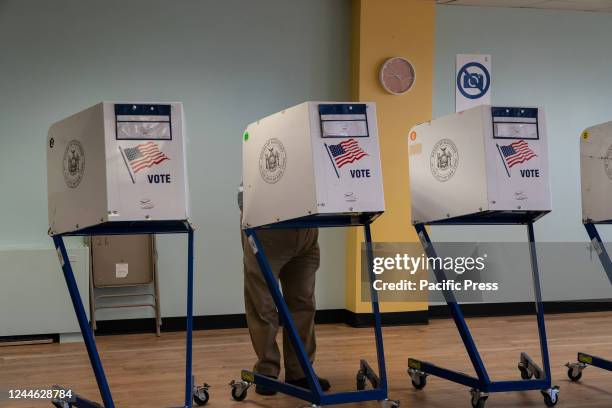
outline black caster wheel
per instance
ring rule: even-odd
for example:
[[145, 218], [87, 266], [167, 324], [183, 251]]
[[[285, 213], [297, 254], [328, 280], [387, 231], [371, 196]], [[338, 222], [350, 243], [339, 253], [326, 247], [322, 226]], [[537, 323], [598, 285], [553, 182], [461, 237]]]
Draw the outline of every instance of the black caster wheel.
[[545, 405], [548, 407], [555, 407], [558, 401], [558, 396], [551, 397], [550, 395], [545, 395], [544, 398]]
[[575, 369], [569, 368], [567, 372], [568, 378], [573, 382], [579, 381], [580, 380], [582, 376], [582, 372], [580, 371], [575, 375], [573, 374]]
[[238, 392], [237, 388], [236, 387], [232, 387], [231, 394], [232, 398], [236, 401], [242, 401], [246, 398], [247, 394], [247, 389], [241, 391], [243, 392]]
[[360, 391], [365, 389], [366, 387], [366, 378], [365, 373], [361, 370], [359, 370], [356, 376], [356, 389]]
[[558, 394], [558, 387], [555, 387], [549, 390], [542, 390], [541, 392], [544, 398], [545, 405], [548, 407], [553, 407], [557, 405], [559, 399]]
[[208, 391], [204, 390], [200, 390], [198, 393], [194, 393], [193, 398], [194, 402], [199, 406], [201, 406], [206, 405], [209, 400], [209, 395]]
[[420, 390], [424, 388], [427, 384], [427, 379], [426, 375], [421, 374], [417, 374], [419, 375], [416, 375], [416, 378], [412, 378], [411, 381], [412, 384], [415, 389]]

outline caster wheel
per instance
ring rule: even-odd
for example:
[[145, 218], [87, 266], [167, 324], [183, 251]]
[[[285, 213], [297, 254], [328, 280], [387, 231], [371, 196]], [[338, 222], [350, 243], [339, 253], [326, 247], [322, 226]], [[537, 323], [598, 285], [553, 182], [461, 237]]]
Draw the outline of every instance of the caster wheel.
[[420, 390], [424, 388], [427, 384], [427, 379], [426, 375], [419, 374], [412, 378], [411, 381], [412, 384], [415, 389]]
[[200, 390], [196, 393], [194, 393], [193, 398], [194, 402], [199, 406], [201, 406], [206, 405], [209, 400], [209, 395], [208, 391], [204, 390]]
[[237, 388], [236, 387], [232, 387], [231, 394], [232, 398], [236, 401], [242, 401], [246, 398], [247, 394], [247, 389], [241, 391], [243, 392], [238, 392]]
[[555, 387], [549, 390], [542, 390], [541, 392], [544, 398], [545, 405], [548, 407], [553, 407], [557, 405], [559, 399], [558, 394], [558, 387]]
[[567, 372], [568, 377], [571, 381], [575, 382], [580, 380], [582, 376], [582, 372], [580, 371], [576, 374], [574, 376], [574, 369], [570, 368], [569, 368]]
[[361, 370], [357, 373], [356, 378], [356, 389], [362, 391], [360, 390], [364, 390], [366, 387], [366, 377], [364, 373]]

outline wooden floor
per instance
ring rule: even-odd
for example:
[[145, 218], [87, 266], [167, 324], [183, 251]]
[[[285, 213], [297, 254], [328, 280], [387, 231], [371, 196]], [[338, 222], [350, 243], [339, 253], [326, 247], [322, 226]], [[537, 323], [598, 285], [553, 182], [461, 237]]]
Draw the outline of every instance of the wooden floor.
[[[183, 333], [163, 333], [161, 339], [151, 335], [104, 336], [97, 339], [116, 404], [121, 407], [164, 407], [180, 405], [183, 397]], [[402, 407], [438, 408], [471, 407], [467, 388], [430, 376], [427, 387], [421, 391], [414, 390], [406, 373], [406, 361], [409, 356], [421, 358], [449, 368], [472, 373], [468, 360], [452, 320], [432, 320], [428, 326], [387, 327], [384, 334], [391, 398], [400, 400]], [[612, 313], [547, 315], [547, 322], [554, 383], [561, 387], [559, 407], [612, 408], [612, 373], [591, 367], [586, 369], [580, 383], [569, 383], [563, 363], [575, 360], [577, 350], [612, 358]], [[73, 388], [83, 395], [95, 400], [99, 399], [84, 347], [81, 343], [0, 347], [0, 390], [15, 388], [43, 388], [58, 384]], [[239, 377], [240, 369], [250, 367], [255, 359], [246, 329], [199, 331], [194, 334], [194, 372], [197, 382], [207, 381], [212, 387], [209, 407], [297, 407], [305, 404], [287, 396], [260, 397], [251, 389], [246, 400], [240, 404], [230, 398], [228, 382]], [[469, 323], [492, 379], [519, 379], [517, 364], [520, 351], [526, 351], [539, 360], [539, 349], [534, 316], [470, 319]], [[318, 355], [315, 367], [318, 373], [332, 382], [333, 391], [353, 389], [359, 358], [366, 358], [374, 364], [376, 360], [371, 329], [357, 329], [339, 325], [320, 325], [318, 329]], [[538, 391], [496, 394], [489, 396], [487, 407], [544, 407], [543, 399]], [[1, 407], [49, 407], [49, 402], [12, 402], [0, 401]], [[374, 402], [358, 404], [373, 407], [379, 406]]]

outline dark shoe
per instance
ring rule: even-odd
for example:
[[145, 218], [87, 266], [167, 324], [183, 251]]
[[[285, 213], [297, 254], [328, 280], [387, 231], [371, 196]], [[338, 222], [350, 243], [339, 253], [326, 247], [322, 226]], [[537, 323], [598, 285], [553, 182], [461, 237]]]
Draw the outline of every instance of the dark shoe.
[[[277, 390], [268, 387], [260, 384], [256, 384], [255, 391], [257, 394], [265, 396], [272, 396], [277, 394]], [[277, 377], [271, 376], [266, 376], [272, 379], [277, 379]]]
[[[303, 379], [293, 380], [286, 380], [286, 383], [299, 387], [306, 389], [310, 389], [307, 378], [301, 378]], [[322, 391], [328, 391], [331, 387], [330, 382], [326, 379], [319, 377], [318, 376], [318, 380], [321, 387]]]

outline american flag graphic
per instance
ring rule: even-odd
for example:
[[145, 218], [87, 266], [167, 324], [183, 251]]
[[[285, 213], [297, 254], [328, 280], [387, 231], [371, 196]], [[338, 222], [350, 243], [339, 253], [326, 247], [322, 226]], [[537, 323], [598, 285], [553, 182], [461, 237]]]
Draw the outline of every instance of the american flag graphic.
[[499, 146], [501, 153], [509, 168], [511, 168], [517, 164], [523, 163], [537, 156], [530, 148], [527, 142], [523, 140], [520, 140], [505, 146]]
[[352, 138], [337, 144], [328, 146], [330, 153], [339, 169], [346, 164], [352, 163], [368, 155], [359, 147], [358, 142]]
[[164, 153], [160, 151], [158, 145], [153, 142], [146, 142], [131, 148], [124, 149], [125, 156], [132, 170], [136, 173], [141, 170], [161, 163], [170, 159]]

